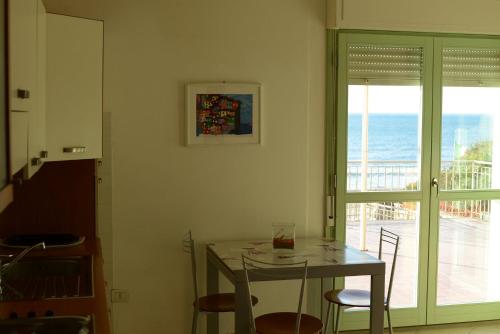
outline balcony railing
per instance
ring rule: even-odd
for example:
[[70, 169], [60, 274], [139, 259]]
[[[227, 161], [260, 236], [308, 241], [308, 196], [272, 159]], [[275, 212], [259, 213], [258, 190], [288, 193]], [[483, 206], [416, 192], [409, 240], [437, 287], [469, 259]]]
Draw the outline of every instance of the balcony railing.
[[[366, 191], [409, 191], [419, 189], [420, 171], [420, 164], [416, 161], [394, 161], [374, 160], [367, 162], [366, 171]], [[456, 160], [452, 161], [442, 161], [440, 183], [441, 190], [474, 190], [491, 189], [492, 183], [492, 166], [491, 162], [471, 160]], [[462, 200], [464, 201], [440, 202], [440, 210], [442, 215], [453, 217], [469, 217], [483, 219], [488, 219], [490, 211], [490, 201], [484, 200]], [[368, 219], [383, 220], [410, 220], [415, 219], [414, 208], [409, 208], [399, 203], [373, 203], [366, 206], [366, 214]], [[361, 161], [349, 161], [347, 169], [347, 191], [361, 191], [363, 179], [363, 167]], [[351, 205], [348, 211], [348, 220], [359, 221], [360, 210], [358, 205]]]
[[[417, 190], [416, 183], [420, 176], [419, 164], [415, 161], [395, 161], [373, 160], [367, 162], [367, 178], [366, 191], [392, 191], [413, 190]], [[348, 191], [360, 191], [362, 184], [362, 163], [358, 160], [348, 161], [347, 173], [348, 177], [348, 182], [347, 187]]]

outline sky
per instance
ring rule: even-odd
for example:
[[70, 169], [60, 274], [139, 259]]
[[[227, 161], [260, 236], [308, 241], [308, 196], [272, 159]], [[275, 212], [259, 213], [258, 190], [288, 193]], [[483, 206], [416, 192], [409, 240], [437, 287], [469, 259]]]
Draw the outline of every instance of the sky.
[[[500, 87], [444, 87], [443, 92], [443, 114], [500, 114]], [[420, 114], [422, 109], [422, 94], [420, 86], [369, 86], [369, 112], [390, 114], [403, 113]], [[359, 85], [349, 85], [349, 113], [362, 113], [365, 107], [365, 86]]]

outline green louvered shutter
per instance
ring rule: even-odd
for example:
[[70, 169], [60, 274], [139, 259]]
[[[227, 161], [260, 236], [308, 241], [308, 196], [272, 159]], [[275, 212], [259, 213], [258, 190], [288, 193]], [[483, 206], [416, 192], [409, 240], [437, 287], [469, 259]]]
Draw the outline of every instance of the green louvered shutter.
[[420, 85], [422, 77], [423, 61], [423, 49], [420, 47], [398, 47], [355, 44], [351, 44], [348, 48], [348, 76], [349, 84], [388, 85]]
[[500, 86], [500, 50], [490, 49], [453, 48], [452, 48], [444, 48], [442, 53], [443, 61], [443, 86], [463, 86], [468, 87], [491, 86]]

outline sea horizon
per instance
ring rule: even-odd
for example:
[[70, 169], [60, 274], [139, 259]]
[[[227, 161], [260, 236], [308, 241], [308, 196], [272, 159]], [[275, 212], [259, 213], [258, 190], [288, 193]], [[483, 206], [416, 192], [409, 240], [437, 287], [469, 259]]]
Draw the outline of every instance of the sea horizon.
[[[418, 161], [420, 156], [419, 114], [411, 113], [374, 113], [369, 115], [368, 146], [368, 160], [385, 160]], [[487, 114], [469, 114], [462, 113], [458, 114], [444, 114], [442, 120], [442, 149], [441, 156], [443, 161], [450, 161], [458, 158], [467, 149], [480, 142], [492, 140], [491, 116]], [[351, 113], [347, 116], [349, 120], [348, 133], [348, 161], [361, 160], [361, 133], [362, 113]]]

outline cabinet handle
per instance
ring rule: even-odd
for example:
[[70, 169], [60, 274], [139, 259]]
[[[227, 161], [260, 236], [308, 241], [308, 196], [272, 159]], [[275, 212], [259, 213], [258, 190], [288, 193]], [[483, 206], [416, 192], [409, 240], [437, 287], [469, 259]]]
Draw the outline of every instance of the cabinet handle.
[[32, 158], [31, 161], [31, 166], [38, 166], [42, 165], [42, 159], [40, 158]]
[[87, 148], [85, 147], [64, 147], [63, 149], [63, 153], [85, 153], [87, 150]]
[[29, 99], [30, 97], [30, 92], [29, 90], [21, 89], [17, 89], [17, 97], [20, 99]]

